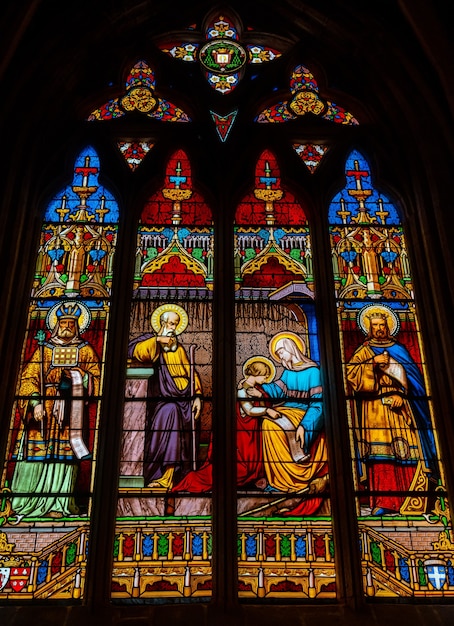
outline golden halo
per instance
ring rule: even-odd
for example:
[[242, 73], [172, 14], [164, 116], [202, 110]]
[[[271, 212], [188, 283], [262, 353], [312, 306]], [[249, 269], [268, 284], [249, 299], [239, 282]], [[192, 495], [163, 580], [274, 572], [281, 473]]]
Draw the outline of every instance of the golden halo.
[[159, 333], [161, 329], [161, 324], [160, 319], [162, 314], [169, 311], [177, 313], [180, 319], [180, 321], [175, 331], [175, 334], [178, 335], [182, 333], [187, 328], [188, 324], [188, 316], [185, 310], [178, 305], [169, 303], [160, 306], [152, 312], [151, 320], [151, 324], [155, 332]]
[[270, 375], [266, 378], [265, 382], [267, 383], [271, 382], [274, 378], [276, 373], [276, 368], [272, 361], [266, 357], [262, 356], [253, 356], [248, 359], [243, 365], [243, 374], [246, 378], [246, 371], [247, 367], [253, 363], [259, 362], [263, 363], [269, 367], [270, 371]]
[[285, 338], [293, 340], [303, 355], [306, 355], [306, 348], [304, 340], [300, 336], [295, 333], [289, 331], [287, 332], [280, 332], [273, 336], [269, 343], [269, 352], [272, 357], [276, 362], [280, 363], [280, 359], [276, 352], [276, 345], [278, 341]]
[[[91, 321], [91, 315], [90, 311], [86, 305], [79, 301], [75, 301], [71, 303], [77, 304], [81, 311], [81, 314], [78, 318], [79, 333], [82, 334], [88, 327]], [[51, 307], [51, 308], [48, 312], [46, 318], [46, 325], [49, 330], [53, 331], [57, 323], [57, 311], [59, 307], [63, 304], [67, 304], [71, 301], [61, 301]]]
[[369, 319], [371, 315], [386, 315], [387, 317], [389, 331], [391, 336], [395, 335], [398, 331], [400, 326], [400, 321], [395, 311], [388, 306], [383, 304], [379, 305], [373, 304], [369, 304], [360, 310], [357, 316], [357, 322], [359, 326], [366, 335], [369, 334], [370, 328], [370, 323]]

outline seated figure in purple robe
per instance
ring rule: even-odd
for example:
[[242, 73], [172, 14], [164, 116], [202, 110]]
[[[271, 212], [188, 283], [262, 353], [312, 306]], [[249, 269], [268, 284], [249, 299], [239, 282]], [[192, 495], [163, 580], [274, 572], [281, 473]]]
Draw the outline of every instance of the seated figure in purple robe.
[[163, 305], [159, 319], [160, 329], [156, 335], [151, 334], [143, 335], [129, 344], [129, 356], [137, 362], [152, 365], [155, 371], [149, 380], [145, 441], [144, 470], [145, 485], [157, 490], [168, 491], [192, 468], [195, 453], [194, 426], [201, 413], [202, 403], [202, 389], [200, 379], [183, 346], [179, 343], [177, 336], [183, 329], [182, 319], [184, 310], [179, 314], [180, 307], [173, 305]]

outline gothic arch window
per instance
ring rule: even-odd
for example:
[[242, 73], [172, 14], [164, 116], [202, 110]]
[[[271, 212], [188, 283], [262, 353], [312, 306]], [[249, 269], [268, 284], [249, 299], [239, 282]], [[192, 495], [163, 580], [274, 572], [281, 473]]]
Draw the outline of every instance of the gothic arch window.
[[[370, 596], [377, 593], [391, 597], [398, 595], [414, 596], [443, 590], [453, 574], [451, 556], [443, 558], [441, 548], [450, 531], [444, 511], [447, 496], [445, 473], [440, 457], [438, 437], [433, 417], [433, 409], [409, 261], [405, 231], [395, 202], [375, 186], [368, 161], [359, 151], [355, 150], [348, 155], [345, 165], [345, 186], [333, 199], [329, 208], [329, 218], [335, 288], [348, 408], [351, 449], [361, 547], [365, 593]], [[389, 583], [382, 584], [385, 570]]]
[[[168, 159], [164, 184], [144, 205], [138, 231], [127, 367], [116, 532], [114, 543], [112, 593], [114, 599], [137, 597], [145, 598], [210, 597], [212, 539], [211, 516], [211, 474], [207, 474], [203, 483], [195, 489], [188, 484], [189, 476], [209, 462], [212, 414], [212, 309], [214, 242], [211, 210], [193, 184], [190, 161], [183, 150], [178, 150]], [[136, 564], [131, 578], [131, 563]]]
[[[346, 602], [347, 597], [406, 600], [447, 598], [454, 590], [453, 539], [433, 407], [408, 258], [410, 250], [396, 203], [375, 182], [367, 157], [352, 148], [358, 143], [361, 116], [334, 102], [296, 53], [277, 70], [279, 96], [271, 90], [255, 103], [252, 67], [264, 76], [291, 44], [244, 28], [229, 11], [224, 15], [209, 14], [199, 30], [188, 29], [188, 39], [159, 41], [168, 77], [141, 60], [126, 68], [126, 81], [117, 94], [86, 114], [86, 133], [96, 148], [83, 148], [75, 162], [73, 182], [46, 205], [2, 476], [0, 563], [0, 600], [26, 602], [39, 600], [112, 602], [116, 604], [213, 601], [228, 605], [238, 600], [265, 603]], [[172, 62], [201, 63], [202, 73], [192, 96], [178, 85], [186, 80], [184, 66], [172, 73]], [[100, 171], [110, 181], [117, 172], [120, 203], [104, 184]], [[109, 155], [107, 171], [96, 154]], [[120, 206], [123, 230], [116, 234]], [[327, 190], [340, 189], [330, 201]], [[338, 178], [344, 167], [346, 184]]]
[[58, 598], [79, 599], [84, 591], [93, 487], [98, 456], [98, 435], [101, 412], [105, 357], [110, 310], [113, 267], [119, 212], [117, 201], [100, 179], [102, 170], [99, 158], [93, 147], [87, 146], [75, 159], [72, 182], [56, 193], [48, 203], [44, 215], [29, 306], [27, 328], [22, 352], [14, 406], [2, 479], [4, 498], [2, 521], [6, 522], [8, 542], [2, 549], [1, 590], [6, 599], [38, 599], [52, 597], [58, 587]]
[[323, 397], [315, 297], [311, 236], [306, 212], [289, 189], [282, 185], [279, 167], [273, 153], [265, 149], [257, 161], [253, 188], [240, 203], [236, 211], [235, 228], [235, 279], [237, 370], [237, 448], [239, 595], [244, 598], [335, 598], [334, 548], [330, 514], [328, 453], [325, 436]]

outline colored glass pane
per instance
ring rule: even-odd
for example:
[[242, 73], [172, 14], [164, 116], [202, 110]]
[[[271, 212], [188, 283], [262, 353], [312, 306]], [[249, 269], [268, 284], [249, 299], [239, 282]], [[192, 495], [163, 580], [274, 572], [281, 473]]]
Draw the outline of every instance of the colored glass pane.
[[152, 114], [150, 112], [149, 116], [154, 118], [160, 121], [175, 122], [187, 122], [191, 121], [189, 116], [181, 109], [174, 104], [168, 101], [161, 99], [159, 99], [156, 109]]
[[235, 73], [227, 75], [222, 75], [210, 72], [206, 72], [206, 77], [210, 85], [214, 88], [220, 93], [225, 94], [230, 92], [237, 86], [240, 77], [238, 73]]
[[148, 87], [152, 90], [155, 86], [154, 72], [144, 61], [140, 61], [131, 69], [126, 81], [126, 88], [130, 89], [134, 87]]
[[317, 144], [302, 144], [294, 143], [293, 147], [295, 151], [302, 160], [311, 173], [314, 173], [321, 161], [328, 148], [326, 146]]
[[174, 104], [157, 96], [155, 92], [155, 86], [154, 71], [142, 60], [136, 63], [130, 71], [125, 84], [125, 94], [120, 98], [113, 99], [91, 112], [87, 121], [104, 121], [120, 117], [128, 113], [137, 112], [144, 114], [151, 118], [162, 121], [173, 122], [178, 121], [187, 123], [190, 119], [185, 112]]
[[290, 83], [290, 88], [291, 96], [289, 100], [279, 102], [262, 110], [257, 116], [255, 121], [262, 123], [286, 122], [290, 120], [310, 114], [317, 116], [332, 122], [349, 125], [358, 125], [356, 118], [349, 112], [330, 101], [326, 101], [320, 96], [317, 82], [312, 74], [306, 67], [299, 65], [294, 70], [291, 76]]
[[[247, 63], [260, 64], [271, 61], [280, 56], [281, 52], [274, 48], [260, 44], [252, 44], [244, 45], [240, 42], [242, 34], [238, 17], [228, 16], [217, 9], [206, 17], [204, 32], [199, 34], [197, 43], [172, 40], [161, 40], [158, 45], [162, 51], [176, 59], [191, 62], [199, 61], [208, 82], [213, 89], [222, 94], [228, 94], [237, 86], [244, 73], [243, 66]], [[268, 38], [262, 32], [261, 39]], [[191, 39], [195, 36], [191, 33]], [[193, 30], [192, 26], [189, 30]]]
[[123, 141], [118, 143], [119, 149], [133, 172], [140, 165], [147, 154], [154, 144], [148, 141], [132, 142]]
[[238, 44], [234, 42], [226, 40], [217, 40], [207, 42], [201, 49], [199, 55], [200, 62], [206, 70], [216, 72], [231, 73], [239, 70], [244, 64], [247, 58], [245, 50]]
[[304, 65], [299, 65], [293, 70], [290, 82], [290, 88], [293, 93], [304, 89], [311, 90], [318, 93], [318, 84], [310, 70], [303, 66]]
[[236, 110], [225, 116], [219, 115], [210, 110], [211, 117], [215, 123], [219, 138], [224, 142], [227, 138], [231, 130], [236, 117], [238, 111]]
[[99, 185], [100, 162], [95, 150], [89, 147], [82, 151], [75, 161], [73, 181], [53, 197], [46, 208], [37, 258], [28, 316], [28, 322], [16, 391], [7, 455], [2, 474], [3, 503], [1, 507], [4, 537], [10, 549], [10, 555], [0, 560], [2, 596], [12, 599], [63, 599], [83, 597], [90, 525], [91, 499], [97, 453], [97, 435], [100, 410], [113, 261], [117, 233], [118, 205], [106, 187]]
[[256, 166], [254, 188], [237, 207], [235, 235], [237, 373], [237, 456], [239, 595], [245, 598], [335, 598], [335, 579], [328, 479], [328, 464], [325, 437], [311, 242], [306, 212], [291, 192], [282, 186], [277, 160], [267, 149], [261, 154]]
[[117, 118], [122, 117], [125, 113], [120, 106], [118, 99], [114, 99], [108, 101], [98, 109], [94, 110], [89, 117], [89, 121], [98, 120], [108, 120]]
[[369, 596], [379, 595], [383, 597], [443, 595], [454, 550], [451, 520], [447, 510], [444, 472], [439, 453], [432, 405], [404, 232], [395, 203], [374, 186], [368, 161], [358, 151], [352, 151], [345, 166], [346, 185], [332, 200], [329, 210], [330, 231], [340, 336], [343, 356], [352, 459], [364, 578], [364, 592]]
[[211, 19], [206, 29], [206, 35], [207, 39], [216, 39], [229, 38], [234, 40], [238, 39], [238, 34], [237, 30], [234, 25], [233, 19], [224, 15], [219, 15]]
[[160, 49], [174, 58], [184, 61], [191, 62], [195, 62], [197, 59], [197, 55], [199, 44], [188, 43], [184, 43], [172, 45], [171, 43]]
[[287, 108], [287, 102], [279, 102], [272, 106], [261, 111], [257, 117], [255, 121], [259, 123], [278, 122], [285, 122], [296, 118]]
[[348, 112], [348, 111], [332, 102], [326, 102], [326, 109], [322, 117], [326, 120], [341, 124], [350, 125], [358, 125], [358, 122], [352, 113]]
[[180, 149], [168, 160], [163, 187], [145, 203], [138, 232], [133, 301], [131, 306], [130, 329], [121, 454], [119, 492], [113, 570], [112, 597], [118, 600], [139, 597], [147, 601], [164, 598], [207, 598], [211, 591], [211, 472], [206, 473], [204, 482], [194, 480], [207, 464], [211, 453], [211, 424], [212, 414], [211, 385], [212, 341], [213, 233], [211, 211], [193, 184], [189, 159]]
[[249, 51], [249, 55], [250, 63], [258, 64], [270, 61], [280, 56], [281, 53], [274, 49], [259, 45], [255, 44], [246, 46], [247, 50]]

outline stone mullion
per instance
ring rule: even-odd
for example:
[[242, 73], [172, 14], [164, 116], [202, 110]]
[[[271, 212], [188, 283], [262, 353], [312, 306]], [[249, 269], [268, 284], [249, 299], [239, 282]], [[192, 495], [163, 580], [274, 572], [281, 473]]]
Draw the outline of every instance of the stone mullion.
[[213, 368], [213, 545], [213, 607], [223, 612], [232, 610], [238, 605], [237, 586], [238, 573], [237, 556], [236, 474], [236, 439], [235, 420], [231, 418], [235, 413], [235, 326], [233, 240], [233, 225], [224, 206], [215, 216], [215, 261], [213, 315], [213, 343], [214, 347]]
[[353, 607], [361, 605], [364, 601], [358, 533], [351, 459], [350, 442], [344, 388], [336, 307], [334, 293], [334, 283], [327, 215], [327, 205], [319, 188], [316, 192], [314, 215], [310, 221], [314, 260], [314, 269], [316, 300], [323, 379], [325, 420], [329, 458], [330, 495], [335, 552], [336, 584], [338, 600], [342, 603]]
[[[87, 567], [87, 578], [85, 588], [85, 601], [92, 605], [106, 605], [110, 603], [111, 585], [111, 577], [118, 491], [118, 481], [123, 412], [131, 297], [137, 234], [137, 221], [134, 217], [135, 213], [132, 206], [122, 205], [120, 209], [120, 221], [115, 255], [110, 320], [106, 338], [107, 342], [99, 433], [97, 472], [94, 487], [91, 523], [89, 556]], [[125, 192], [124, 197], [131, 198], [134, 194]]]

